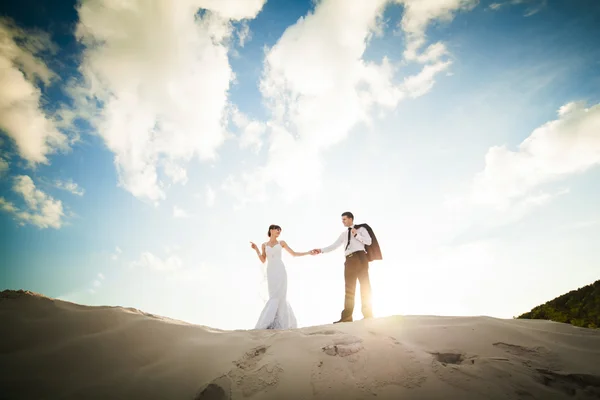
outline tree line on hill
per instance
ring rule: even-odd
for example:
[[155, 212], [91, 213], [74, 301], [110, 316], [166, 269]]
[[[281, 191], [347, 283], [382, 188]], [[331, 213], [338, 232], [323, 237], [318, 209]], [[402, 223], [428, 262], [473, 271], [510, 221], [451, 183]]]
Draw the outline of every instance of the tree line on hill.
[[589, 328], [600, 328], [600, 280], [591, 284], [564, 294], [517, 317], [519, 319], [542, 319], [571, 324], [575, 326]]

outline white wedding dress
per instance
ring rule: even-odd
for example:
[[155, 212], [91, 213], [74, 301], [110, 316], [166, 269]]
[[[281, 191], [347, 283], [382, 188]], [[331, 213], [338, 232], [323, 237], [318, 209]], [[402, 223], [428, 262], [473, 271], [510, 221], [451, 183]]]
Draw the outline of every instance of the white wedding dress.
[[267, 272], [269, 299], [263, 309], [256, 325], [255, 329], [293, 329], [297, 328], [297, 322], [291, 306], [287, 301], [287, 273], [282, 258], [282, 247], [279, 243], [272, 247], [266, 244]]

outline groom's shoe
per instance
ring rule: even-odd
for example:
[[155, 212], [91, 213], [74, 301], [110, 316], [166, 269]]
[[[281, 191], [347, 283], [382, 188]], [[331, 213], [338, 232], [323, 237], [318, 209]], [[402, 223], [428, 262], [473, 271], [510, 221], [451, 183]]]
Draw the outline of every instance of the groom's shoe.
[[337, 321], [333, 322], [333, 324], [348, 322], [353, 322], [353, 319], [349, 318], [351, 319], [341, 319]]

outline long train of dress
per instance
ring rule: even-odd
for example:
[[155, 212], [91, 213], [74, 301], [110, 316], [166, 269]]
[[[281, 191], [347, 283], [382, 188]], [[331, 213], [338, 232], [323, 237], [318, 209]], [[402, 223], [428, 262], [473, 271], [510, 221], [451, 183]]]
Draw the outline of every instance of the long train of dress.
[[285, 266], [282, 259], [282, 247], [279, 243], [272, 247], [266, 244], [267, 270], [267, 277], [268, 283], [269, 299], [264, 307], [256, 325], [255, 329], [293, 329], [297, 328], [297, 322], [293, 311], [287, 299], [287, 274]]

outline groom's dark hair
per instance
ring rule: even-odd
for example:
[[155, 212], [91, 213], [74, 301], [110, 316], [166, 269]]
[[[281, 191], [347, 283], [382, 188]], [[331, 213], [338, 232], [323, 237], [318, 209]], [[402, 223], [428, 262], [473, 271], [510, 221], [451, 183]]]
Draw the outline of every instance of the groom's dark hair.
[[342, 213], [342, 215], [340, 216], [344, 217], [344, 216], [349, 218], [353, 220], [354, 220], [354, 215], [350, 212], [349, 211]]

